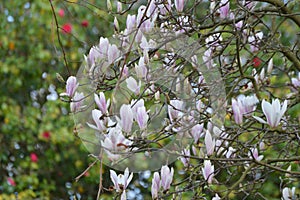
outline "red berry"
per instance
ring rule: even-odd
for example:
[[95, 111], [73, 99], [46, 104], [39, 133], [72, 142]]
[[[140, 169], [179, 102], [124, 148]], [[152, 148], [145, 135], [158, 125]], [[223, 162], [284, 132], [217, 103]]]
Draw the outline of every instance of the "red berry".
[[84, 27], [88, 27], [89, 23], [88, 20], [83, 20], [81, 23], [82, 26]]
[[42, 137], [46, 139], [49, 139], [50, 137], [50, 132], [48, 131], [46, 131], [42, 133]]
[[38, 157], [35, 153], [31, 153], [30, 156], [31, 161], [33, 162], [37, 162], [38, 161]]
[[7, 180], [8, 184], [12, 186], [16, 186], [16, 184], [14, 180], [12, 178], [8, 177]]
[[254, 67], [256, 68], [260, 66], [262, 61], [257, 57], [254, 57], [252, 61]]
[[67, 23], [63, 25], [62, 28], [62, 32], [67, 34], [72, 32], [72, 24], [68, 23]]
[[61, 9], [58, 11], [58, 15], [61, 17], [64, 17], [65, 13], [63, 9]]

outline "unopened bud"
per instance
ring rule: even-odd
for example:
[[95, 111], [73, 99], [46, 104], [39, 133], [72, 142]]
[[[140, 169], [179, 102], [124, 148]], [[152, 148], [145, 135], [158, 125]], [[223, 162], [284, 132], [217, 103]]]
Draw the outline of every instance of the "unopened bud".
[[62, 76], [58, 73], [56, 73], [56, 78], [57, 78], [59, 82], [64, 83], [65, 83], [65, 81]]
[[122, 3], [118, 1], [117, 4], [117, 12], [120, 13], [122, 12]]
[[270, 74], [271, 74], [271, 73], [273, 69], [273, 59], [270, 59], [269, 63], [268, 64], [267, 73]]
[[112, 11], [112, 7], [111, 2], [110, 0], [107, 0], [107, 7], [108, 11]]
[[115, 16], [114, 21], [114, 28], [116, 32], [119, 32], [120, 28], [119, 30], [119, 24], [117, 19]]

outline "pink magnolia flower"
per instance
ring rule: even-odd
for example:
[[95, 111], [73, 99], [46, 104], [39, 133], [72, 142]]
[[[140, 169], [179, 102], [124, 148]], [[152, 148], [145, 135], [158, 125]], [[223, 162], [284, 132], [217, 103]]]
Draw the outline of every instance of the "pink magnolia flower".
[[152, 177], [152, 182], [151, 191], [152, 199], [156, 199], [158, 197], [158, 193], [160, 189], [161, 185], [160, 177], [158, 172], [154, 172], [153, 179]]
[[77, 88], [78, 88], [79, 84], [77, 81], [77, 78], [73, 76], [72, 76], [68, 77], [68, 78], [66, 82], [66, 92], [64, 93], [59, 94], [62, 96], [66, 96], [73, 97]]
[[242, 124], [243, 122], [243, 105], [242, 107], [241, 102], [233, 98], [232, 99], [232, 108], [234, 116], [235, 122], [238, 124]]
[[172, 182], [174, 173], [174, 169], [172, 168], [170, 169], [167, 165], [163, 165], [165, 166], [162, 166], [161, 171], [161, 185], [164, 190], [165, 191], [169, 190], [170, 186]]
[[258, 150], [257, 148], [251, 148], [249, 153], [248, 154], [249, 157], [253, 158], [257, 161], [261, 161], [262, 160], [264, 156], [263, 155], [259, 155]]
[[181, 162], [182, 162], [185, 167], [188, 167], [190, 159], [190, 150], [188, 147], [187, 149], [183, 149], [181, 153], [182, 153], [183, 156], [180, 157]]
[[299, 86], [300, 88], [300, 73], [299, 71], [298, 76], [297, 78], [292, 78], [291, 81], [294, 87], [298, 88]]
[[171, 11], [171, 7], [172, 3], [171, 0], [167, 0], [166, 4], [160, 4], [158, 5], [159, 11], [161, 15], [166, 15], [168, 11]]
[[277, 99], [273, 100], [272, 99], [272, 104], [264, 100], [262, 102], [262, 108], [263, 112], [267, 119], [267, 122], [261, 118], [256, 116], [253, 116], [255, 119], [262, 123], [268, 124], [269, 126], [273, 128], [278, 126], [280, 122], [280, 121], [287, 109], [287, 100], [285, 100], [281, 108], [280, 101]]
[[204, 167], [202, 169], [202, 173], [204, 178], [208, 183], [209, 184], [213, 183], [212, 182], [212, 181], [214, 174], [214, 165], [212, 165], [210, 160], [205, 160], [204, 163]]
[[137, 117], [137, 111], [139, 107], [144, 107], [144, 100], [142, 99], [137, 100], [133, 99], [131, 102], [131, 108], [133, 112], [134, 119], [138, 118]]
[[31, 161], [33, 162], [37, 162], [38, 161], [38, 157], [35, 153], [31, 153], [30, 156]]
[[216, 140], [212, 139], [212, 135], [211, 135], [210, 131], [207, 130], [206, 133], [205, 137], [205, 141], [203, 142], [205, 142], [206, 150], [208, 156], [212, 155], [214, 152], [215, 145], [215, 141]]
[[183, 116], [183, 112], [182, 112], [184, 108], [183, 109], [184, 105], [184, 102], [180, 100], [171, 100], [170, 103], [170, 105], [168, 105], [168, 111], [169, 117], [171, 122], [173, 122], [177, 119], [181, 118]]
[[137, 95], [140, 93], [141, 82], [140, 80], [138, 85], [137, 81], [132, 77], [130, 77], [126, 79], [127, 88], [133, 92]]
[[126, 189], [129, 184], [131, 181], [133, 177], [133, 173], [132, 172], [129, 176], [129, 170], [127, 167], [124, 172], [124, 174], [119, 174], [118, 176], [114, 170], [110, 170], [110, 177], [112, 181], [117, 192], [122, 192], [121, 199], [122, 200], [126, 200]]
[[227, 18], [229, 14], [230, 6], [229, 0], [221, 0], [220, 5], [222, 6], [219, 8], [220, 18], [223, 19]]
[[135, 70], [138, 78], [141, 79], [146, 77], [147, 73], [147, 69], [146, 65], [144, 61], [144, 57], [140, 57], [138, 64], [139, 65], [135, 65]]
[[100, 91], [99, 96], [96, 94], [94, 94], [94, 99], [96, 104], [102, 113], [107, 113], [109, 105], [110, 105], [110, 99], [107, 100], [107, 102], [105, 96], [103, 92], [101, 92]]
[[235, 121], [237, 124], [241, 124], [243, 121], [243, 115], [247, 115], [246, 116], [252, 113], [256, 108], [256, 104], [259, 102], [256, 96], [255, 95], [247, 96], [243, 95], [239, 95], [236, 99], [232, 98], [232, 108], [234, 116]]
[[294, 186], [292, 189], [285, 187], [282, 191], [282, 200], [289, 200], [296, 199], [296, 194], [295, 196], [296, 192], [296, 188]]
[[244, 6], [250, 10], [251, 10], [255, 7], [256, 3], [257, 2], [251, 1], [246, 1], [244, 0], [243, 3]]
[[85, 97], [83, 93], [75, 92], [75, 94], [73, 98], [71, 103], [70, 104], [70, 108], [71, 112], [75, 113], [79, 111], [86, 106], [81, 104], [83, 103], [83, 101]]
[[108, 55], [107, 54], [109, 64], [112, 64], [119, 56], [120, 52], [118, 48], [114, 43], [113, 45], [109, 45], [107, 53]]
[[248, 37], [248, 41], [250, 44], [250, 48], [252, 52], [257, 52], [259, 49], [259, 44], [261, 41], [263, 37], [263, 32], [256, 32], [254, 36], [250, 36]]
[[121, 129], [118, 126], [114, 128], [111, 128], [109, 132], [105, 137], [104, 141], [101, 141], [101, 144], [108, 157], [111, 161], [117, 161], [121, 156], [120, 152], [121, 153], [128, 152], [129, 149], [128, 148], [133, 142], [125, 138], [125, 137], [122, 133]]
[[120, 118], [121, 122], [120, 124], [123, 130], [127, 133], [131, 132], [133, 121], [133, 113], [130, 105], [127, 105], [123, 104], [120, 109]]
[[100, 57], [105, 58], [106, 58], [108, 54], [108, 50], [110, 45], [109, 42], [110, 41], [106, 38], [101, 37], [99, 41], [99, 51], [102, 56]]
[[102, 55], [101, 53], [100, 55], [100, 49], [98, 47], [94, 46], [90, 49], [88, 56], [88, 60], [91, 65], [95, 64], [95, 61], [96, 63], [99, 59], [103, 58]]
[[101, 120], [102, 116], [103, 118], [103, 113], [99, 110], [96, 109], [92, 110], [92, 117], [96, 125], [96, 126], [87, 122], [87, 124], [89, 127], [101, 132], [104, 132], [106, 130], [106, 126], [105, 125], [107, 120], [105, 119]]
[[136, 26], [136, 15], [132, 15], [128, 14], [127, 16], [126, 23], [126, 27], [129, 32], [131, 32]]
[[199, 139], [203, 134], [203, 126], [205, 125], [201, 124], [196, 124], [196, 125], [192, 127], [191, 132], [191, 134], [193, 138], [195, 143], [196, 143], [200, 140]]
[[147, 124], [149, 117], [146, 111], [146, 109], [143, 105], [143, 107], [139, 107], [137, 110], [136, 116], [136, 120], [141, 130], [144, 130], [147, 126]]
[[175, 0], [175, 7], [178, 12], [182, 12], [184, 7], [184, 4], [185, 0]]

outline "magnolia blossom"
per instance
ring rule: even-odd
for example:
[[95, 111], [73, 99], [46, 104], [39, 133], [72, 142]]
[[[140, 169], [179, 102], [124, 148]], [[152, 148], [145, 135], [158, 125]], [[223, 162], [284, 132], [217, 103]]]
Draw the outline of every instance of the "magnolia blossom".
[[136, 115], [136, 120], [141, 130], [144, 130], [147, 126], [147, 124], [149, 117], [146, 111], [146, 109], [143, 105], [143, 107], [138, 107]]
[[272, 99], [272, 104], [264, 100], [262, 102], [262, 108], [263, 112], [267, 119], [267, 122], [261, 118], [256, 116], [253, 116], [255, 119], [262, 123], [268, 124], [269, 126], [273, 128], [278, 126], [280, 122], [280, 121], [287, 109], [287, 100], [285, 100], [281, 108], [280, 101], [277, 99], [273, 100]]
[[267, 72], [268, 74], [272, 74], [271, 73], [273, 69], [273, 58], [271, 58], [268, 63]]
[[220, 5], [222, 6], [219, 8], [220, 18], [222, 19], [227, 18], [229, 14], [230, 7], [229, 2], [229, 0], [221, 0]]
[[96, 126], [92, 124], [88, 123], [86, 124], [90, 127], [98, 131], [102, 132], [106, 130], [106, 126], [105, 125], [107, 121], [106, 119], [101, 120], [100, 118], [102, 118], [103, 114], [100, 110], [95, 109], [93, 110], [92, 111], [92, 117], [96, 125]]
[[170, 186], [172, 182], [174, 173], [174, 169], [172, 167], [171, 169], [166, 165], [164, 166], [162, 166], [161, 171], [161, 185], [164, 190], [165, 191], [169, 190]]
[[207, 155], [209, 156], [213, 154], [215, 146], [215, 141], [216, 140], [212, 139], [212, 135], [211, 135], [210, 131], [207, 130], [205, 135], [205, 139], [204, 143], [205, 141], [206, 151]]
[[147, 69], [146, 65], [144, 61], [145, 60], [144, 57], [140, 57], [138, 64], [137, 66], [135, 63], [135, 70], [138, 78], [141, 79], [146, 77], [147, 73]]
[[300, 86], [300, 73], [299, 71], [298, 76], [297, 78], [292, 78], [291, 80], [294, 87], [299, 88]]
[[85, 97], [83, 93], [75, 92], [75, 94], [73, 98], [71, 103], [70, 104], [70, 108], [71, 112], [75, 113], [79, 111], [80, 110], [86, 106], [82, 105], [83, 101]]
[[217, 194], [216, 193], [215, 197], [212, 198], [212, 200], [221, 200], [220, 196]]
[[185, 108], [183, 108], [184, 104], [184, 102], [179, 100], [171, 100], [170, 103], [170, 105], [168, 105], [168, 112], [170, 119], [171, 122], [173, 122], [177, 119], [178, 119], [183, 116], [183, 112], [181, 111]]
[[79, 84], [77, 81], [77, 78], [73, 76], [71, 76], [67, 79], [66, 84], [66, 91], [65, 93], [61, 93], [61, 96], [66, 96], [73, 97], [75, 93], [77, 88], [78, 88]]
[[196, 143], [200, 140], [199, 139], [203, 134], [203, 126], [205, 125], [201, 124], [196, 124], [196, 125], [192, 127], [191, 132], [191, 134], [193, 138], [195, 143]]
[[133, 30], [135, 28], [136, 24], [136, 15], [132, 15], [128, 14], [127, 17], [126, 23], [126, 27], [129, 32]]
[[120, 51], [119, 51], [117, 46], [114, 44], [113, 45], [109, 45], [107, 53], [108, 61], [109, 64], [111, 64], [119, 57]]
[[296, 199], [296, 194], [295, 196], [296, 189], [294, 186], [292, 189], [285, 187], [282, 191], [282, 200], [289, 200]]
[[178, 12], [182, 12], [184, 7], [184, 4], [185, 0], [175, 0], [175, 7]]
[[121, 123], [120, 124], [123, 130], [127, 133], [131, 132], [133, 121], [133, 113], [130, 105], [127, 105], [123, 104], [120, 109], [120, 117], [121, 121], [120, 121]]
[[166, 4], [160, 4], [158, 5], [159, 11], [161, 15], [167, 15], [165, 14], [169, 11], [171, 11], [171, 7], [172, 3], [171, 0], [167, 0]]
[[110, 100], [108, 98], [107, 102], [105, 96], [103, 92], [101, 92], [100, 91], [99, 96], [96, 94], [94, 94], [94, 99], [96, 104], [102, 113], [107, 113], [107, 110], [110, 104]]
[[117, 153], [123, 153], [127, 151], [129, 146], [132, 145], [133, 142], [125, 138], [121, 130], [118, 126], [114, 128], [111, 128], [109, 132], [105, 137], [104, 141], [101, 141], [101, 144], [105, 151], [111, 161], [115, 161], [119, 159], [121, 155]]
[[137, 95], [140, 93], [141, 82], [140, 80], [138, 85], [137, 81], [132, 77], [130, 77], [126, 79], [127, 87], [127, 88], [133, 92]]
[[227, 151], [224, 153], [226, 158], [230, 158], [235, 156], [235, 154], [234, 154], [236, 151], [237, 150], [232, 147], [229, 147]]
[[154, 172], [153, 179], [152, 177], [152, 182], [151, 191], [152, 199], [156, 199], [158, 197], [158, 193], [160, 189], [161, 185], [161, 182], [160, 177], [158, 172]]
[[249, 157], [251, 157], [252, 159], [252, 157], [257, 161], [261, 161], [262, 160], [264, 156], [263, 155], [259, 155], [258, 153], [258, 149], [256, 148], [251, 148], [249, 154], [248, 152]]
[[182, 162], [185, 167], [188, 167], [190, 159], [190, 150], [188, 147], [187, 149], [183, 149], [181, 153], [182, 153], [183, 156], [180, 157], [181, 162]]
[[132, 172], [129, 176], [129, 171], [127, 167], [124, 172], [124, 174], [119, 174], [118, 176], [114, 170], [110, 170], [110, 177], [112, 181], [117, 192], [122, 192], [121, 199], [122, 200], [126, 200], [126, 189], [133, 177], [133, 173]]
[[213, 183], [212, 182], [212, 181], [214, 174], [214, 165], [212, 165], [210, 160], [205, 160], [204, 163], [204, 167], [202, 169], [203, 176], [204, 178], [208, 183], [209, 184]]
[[243, 3], [243, 5], [249, 9], [250, 10], [254, 8], [256, 4], [256, 2], [252, 1], [246, 1], [244, 0]]
[[240, 95], [237, 98], [237, 99], [232, 98], [232, 108], [234, 116], [235, 121], [237, 124], [241, 124], [243, 121], [243, 115], [248, 115], [253, 112], [256, 108], [256, 104], [259, 102], [256, 96], [254, 95], [250, 96]]
[[100, 37], [99, 44], [99, 48], [98, 46], [100, 54], [102, 58], [106, 58], [107, 56], [108, 51], [109, 47], [109, 40], [106, 38]]
[[250, 48], [252, 52], [256, 52], [260, 49], [258, 48], [259, 44], [263, 37], [263, 32], [259, 32], [257, 33], [253, 36], [249, 36], [248, 39], [249, 44], [250, 42]]

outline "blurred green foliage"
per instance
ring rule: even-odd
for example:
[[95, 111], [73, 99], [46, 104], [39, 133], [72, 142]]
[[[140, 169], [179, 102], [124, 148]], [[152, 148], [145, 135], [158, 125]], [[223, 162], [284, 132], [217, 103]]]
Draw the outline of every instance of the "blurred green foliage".
[[[106, 12], [105, 1], [89, 1], [97, 7], [78, 1], [52, 1], [53, 7], [59, 27], [63, 28], [65, 24], [69, 23], [72, 27], [71, 33], [64, 33], [62, 29], [58, 29], [62, 46], [59, 43], [57, 36], [57, 27], [50, 1], [1, 1], [0, 6], [0, 58], [0, 141], [1, 145], [0, 152], [0, 199], [59, 199], [68, 199], [75, 195], [79, 200], [79, 193], [82, 199], [94, 199], [98, 190], [97, 185], [99, 177], [99, 167], [94, 167], [76, 183], [74, 178], [85, 170], [93, 160], [88, 157], [88, 153], [78, 138], [73, 135], [73, 121], [69, 113], [69, 104], [60, 101], [58, 95], [64, 91], [64, 83], [59, 82], [56, 77], [57, 71], [66, 79], [69, 75], [75, 75], [87, 50], [99, 40], [99, 36], [108, 36], [111, 32], [113, 26]], [[66, 56], [70, 74], [64, 64], [63, 49]], [[63, 9], [64, 15], [59, 13]]]

